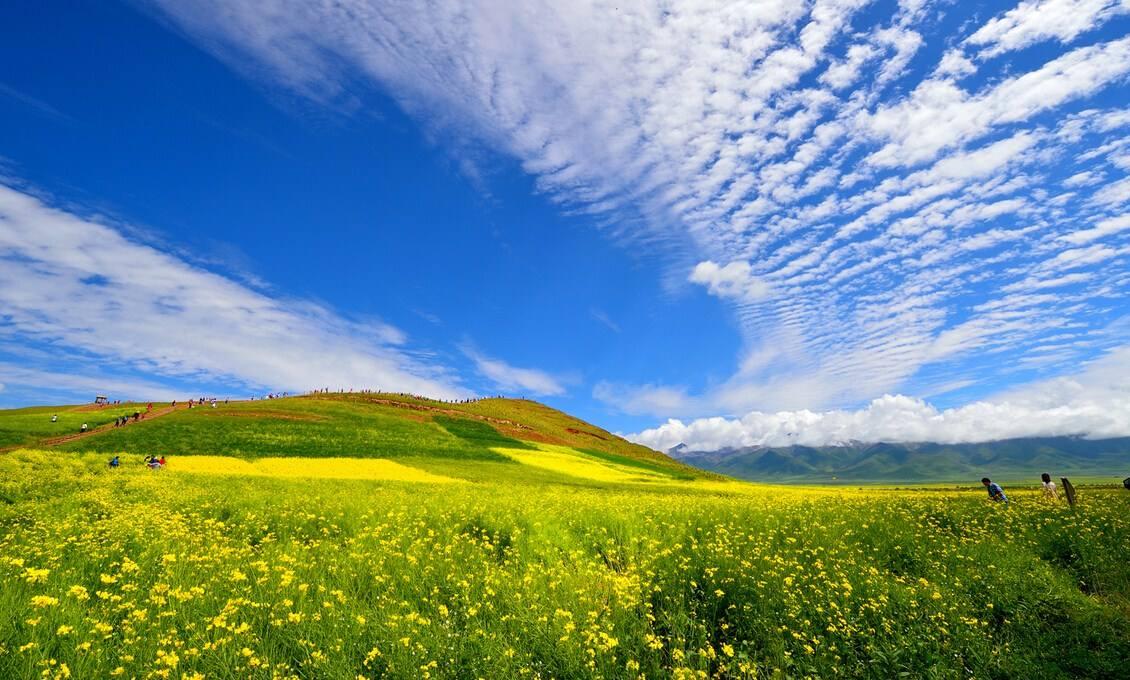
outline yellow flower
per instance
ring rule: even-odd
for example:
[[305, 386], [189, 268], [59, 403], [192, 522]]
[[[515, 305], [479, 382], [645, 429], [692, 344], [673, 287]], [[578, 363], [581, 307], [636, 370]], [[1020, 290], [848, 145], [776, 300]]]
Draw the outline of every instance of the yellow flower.
[[50, 569], [27, 567], [23, 575], [27, 583], [32, 584], [45, 582], [50, 572]]

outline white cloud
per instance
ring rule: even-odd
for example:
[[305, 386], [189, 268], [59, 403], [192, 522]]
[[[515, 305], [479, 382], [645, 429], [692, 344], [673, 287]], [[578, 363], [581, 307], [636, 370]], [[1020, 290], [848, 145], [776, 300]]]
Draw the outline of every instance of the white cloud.
[[[0, 184], [0, 334], [53, 347], [59, 359], [78, 354], [91, 357], [96, 365], [121, 367], [163, 376], [183, 385], [233, 381], [264, 388], [295, 391], [324, 386], [382, 388], [448, 398], [464, 394], [450, 374], [412, 353], [402, 332], [378, 321], [351, 321], [314, 302], [274, 297], [126, 237], [120, 228], [50, 207], [31, 195]], [[173, 388], [158, 389], [155, 384], [121, 384], [122, 389], [143, 389], [153, 396], [170, 395]], [[87, 389], [103, 380], [53, 373]], [[8, 383], [20, 383], [9, 371]]]
[[548, 373], [537, 369], [515, 367], [501, 360], [484, 355], [469, 345], [464, 345], [462, 350], [473, 362], [478, 372], [491, 381], [500, 389], [515, 392], [537, 396], [556, 396], [564, 394], [566, 391], [561, 381]]
[[1104, 186], [1093, 195], [1092, 201], [1097, 204], [1116, 206], [1124, 205], [1130, 202], [1130, 176]]
[[950, 76], [959, 78], [976, 72], [977, 68], [975, 64], [971, 61], [958, 49], [951, 49], [945, 53], [936, 70], [935, 75], [943, 77]]
[[683, 388], [651, 385], [628, 387], [605, 381], [596, 384], [593, 391], [593, 397], [615, 407], [628, 414], [676, 413], [683, 412], [690, 408], [693, 400]]
[[[86, 392], [91, 402], [96, 394], [106, 394], [112, 399], [144, 401], [153, 400], [172, 400], [185, 398], [184, 392], [152, 380], [123, 378], [115, 375], [107, 375], [99, 372], [73, 373], [36, 369], [7, 362], [0, 362], [0, 375], [11, 384], [32, 387], [35, 391], [66, 398]], [[231, 396], [246, 396], [240, 392]]]
[[1116, 15], [1130, 11], [1130, 4], [1123, 0], [1040, 0], [1021, 2], [1017, 7], [990, 21], [980, 28], [965, 41], [969, 44], [981, 47], [980, 58], [986, 58], [1026, 47], [1042, 41], [1054, 39], [1064, 43], [1070, 42], [1083, 33], [1098, 27]]
[[859, 410], [754, 412], [740, 418], [701, 418], [688, 423], [673, 418], [658, 427], [627, 436], [631, 440], [662, 451], [683, 443], [693, 450], [715, 450], [728, 447], [805, 445], [822, 446], [853, 442], [926, 442], [955, 443], [978, 442], [1033, 436], [1086, 435], [1092, 438], [1130, 436], [1130, 348], [1119, 349], [1077, 376], [1052, 380], [1024, 387], [1022, 391], [942, 411], [920, 399], [899, 395], [883, 395]]
[[1102, 176], [1092, 171], [1085, 171], [1074, 174], [1063, 181], [1064, 186], [1073, 188], [1091, 185], [1102, 181]]
[[592, 318], [599, 322], [612, 331], [617, 334], [621, 333], [621, 327], [604, 311], [597, 308], [593, 308], [589, 310]]
[[880, 50], [871, 44], [863, 43], [851, 46], [845, 59], [830, 64], [820, 78], [822, 82], [837, 90], [842, 89], [856, 82], [859, 78], [863, 67], [866, 63], [880, 54]]
[[986, 134], [997, 126], [1021, 121], [1071, 100], [1086, 96], [1114, 81], [1124, 77], [1130, 69], [1130, 37], [1103, 44], [1081, 47], [1051, 61], [1039, 69], [1006, 80], [987, 91], [972, 96], [948, 79], [927, 80], [918, 85], [908, 99], [893, 106], [880, 108], [866, 123], [868, 129], [879, 138], [890, 140], [884, 147], [870, 156], [868, 161], [879, 166], [914, 165], [934, 158], [939, 151], [957, 146]]
[[748, 262], [737, 261], [721, 266], [712, 261], [705, 261], [697, 264], [688, 278], [689, 281], [706, 286], [711, 294], [719, 297], [732, 298], [747, 302], [754, 302], [764, 299], [772, 293], [768, 284], [752, 274], [752, 267]]
[[1115, 217], [1107, 218], [1100, 221], [1092, 228], [1072, 232], [1061, 237], [1065, 241], [1077, 245], [1082, 245], [1101, 238], [1130, 230], [1130, 213]]

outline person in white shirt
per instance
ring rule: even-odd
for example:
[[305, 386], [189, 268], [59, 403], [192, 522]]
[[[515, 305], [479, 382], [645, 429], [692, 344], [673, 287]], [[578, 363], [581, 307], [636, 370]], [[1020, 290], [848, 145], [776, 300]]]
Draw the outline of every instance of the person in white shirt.
[[1058, 493], [1056, 485], [1054, 481], [1052, 481], [1050, 474], [1045, 472], [1041, 475], [1043, 494], [1044, 498], [1058, 500]]

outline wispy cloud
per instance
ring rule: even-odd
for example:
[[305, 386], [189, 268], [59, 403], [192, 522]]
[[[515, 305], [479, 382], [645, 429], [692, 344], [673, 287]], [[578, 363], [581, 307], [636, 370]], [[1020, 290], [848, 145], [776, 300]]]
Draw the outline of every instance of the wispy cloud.
[[74, 122], [73, 118], [40, 99], [0, 82], [0, 97], [14, 101], [45, 117], [64, 122]]
[[153, 380], [133, 379], [89, 368], [79, 372], [67, 372], [38, 369], [6, 362], [0, 362], [0, 378], [13, 386], [17, 385], [31, 388], [35, 393], [44, 395], [48, 398], [66, 400], [78, 395], [91, 400], [97, 394], [107, 394], [114, 398], [147, 400], [152, 399], [171, 400], [185, 397], [185, 391]]
[[[942, 34], [939, 13], [956, 10], [952, 3], [902, 2], [886, 15], [862, 0], [821, 0], [775, 3], [735, 0], [676, 5], [645, 2], [473, 3], [456, 0], [302, 3], [157, 0], [167, 17], [223, 60], [331, 106], [350, 107], [350, 84], [366, 80], [393, 94], [405, 109], [445, 137], [488, 146], [517, 158], [545, 195], [571, 209], [588, 211], [612, 225], [610, 232], [685, 268], [673, 278], [701, 284], [733, 305], [745, 342], [730, 380], [699, 392], [676, 384], [602, 385], [598, 392], [657, 414], [668, 408], [735, 413], [771, 405], [822, 408], [853, 405], [880, 395], [938, 384], [937, 375], [973, 364], [981, 382], [1053, 375], [1130, 339], [1107, 335], [1087, 344], [1079, 340], [1126, 312], [1123, 293], [1129, 283], [1126, 230], [1087, 231], [1122, 215], [1130, 198], [1128, 115], [1108, 94], [1130, 75], [1130, 38], [1103, 31], [1126, 3], [1075, 0], [1033, 1]], [[1064, 325], [1078, 331], [1036, 368], [1028, 354]], [[1033, 45], [1048, 47], [1040, 55], [1011, 59]], [[1102, 267], [1106, 276], [1065, 278]]]
[[544, 371], [536, 369], [516, 367], [502, 360], [486, 356], [469, 344], [464, 344], [461, 349], [467, 357], [471, 359], [479, 373], [493, 383], [495, 387], [510, 392], [518, 392], [520, 397], [526, 394], [536, 396], [557, 396], [566, 393], [565, 387], [559, 379]]
[[592, 318], [599, 322], [612, 331], [617, 334], [621, 333], [621, 328], [606, 312], [598, 308], [593, 308], [589, 310]]
[[965, 43], [981, 48], [978, 56], [984, 58], [996, 56], [1006, 52], [1020, 49], [1036, 43], [1053, 39], [1063, 43], [1070, 42], [1080, 35], [1101, 25], [1116, 15], [1130, 12], [1130, 7], [1122, 0], [1040, 0], [1022, 2], [1015, 8], [988, 22], [966, 39]]
[[[273, 296], [125, 236], [120, 226], [57, 209], [29, 194], [0, 184], [0, 333], [7, 339], [49, 347], [57, 357], [82, 355], [90, 365], [147, 372], [168, 379], [168, 385], [152, 381], [121, 383], [123, 389], [144, 390], [147, 396], [174, 395], [176, 388], [219, 382], [283, 390], [303, 390], [320, 386], [385, 388], [443, 397], [464, 394], [456, 378], [409, 347], [403, 331], [376, 320], [349, 320], [325, 307], [309, 301]], [[89, 369], [67, 375], [59, 371], [5, 366], [0, 371], [6, 382], [59, 389], [69, 382], [78, 388], [114, 382], [111, 378], [91, 378]]]

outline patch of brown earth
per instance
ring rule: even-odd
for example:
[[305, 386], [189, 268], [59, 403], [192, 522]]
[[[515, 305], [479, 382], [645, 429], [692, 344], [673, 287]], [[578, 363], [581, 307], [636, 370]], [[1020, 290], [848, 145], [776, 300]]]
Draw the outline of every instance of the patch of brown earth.
[[608, 441], [607, 437], [605, 437], [599, 434], [578, 429], [570, 427], [565, 430], [572, 434], [584, 435], [598, 439], [604, 441]]

